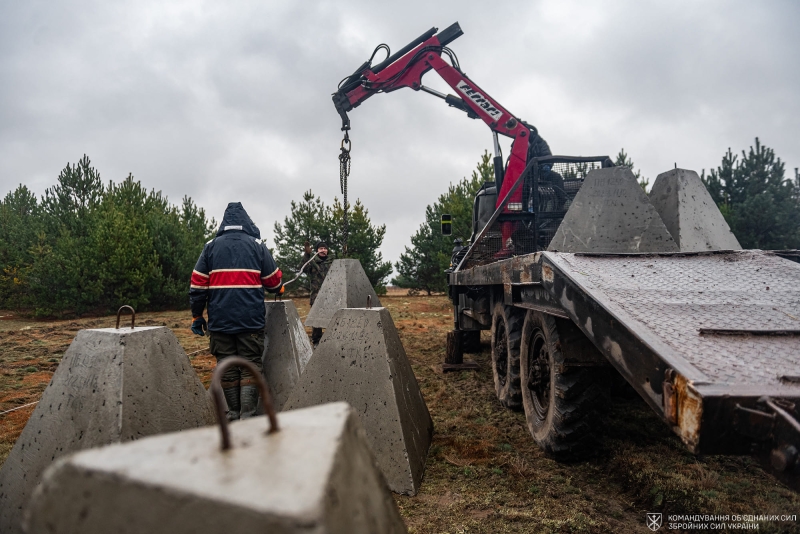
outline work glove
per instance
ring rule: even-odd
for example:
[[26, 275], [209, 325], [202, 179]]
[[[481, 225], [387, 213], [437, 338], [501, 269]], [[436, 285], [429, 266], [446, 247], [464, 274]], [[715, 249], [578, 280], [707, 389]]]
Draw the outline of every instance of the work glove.
[[279, 295], [283, 295], [284, 293], [285, 288], [283, 284], [282, 283], [278, 292]]
[[192, 332], [200, 336], [205, 336], [205, 331], [207, 331], [207, 325], [206, 321], [202, 315], [193, 319], [191, 327]]
[[307, 239], [304, 244], [304, 251], [306, 255], [311, 255], [312, 251], [310, 243]]

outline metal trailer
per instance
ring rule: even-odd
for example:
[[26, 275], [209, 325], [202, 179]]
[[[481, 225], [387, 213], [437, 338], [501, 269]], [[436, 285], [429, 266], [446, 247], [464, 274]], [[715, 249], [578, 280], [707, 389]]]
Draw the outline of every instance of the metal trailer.
[[[750, 250], [685, 253], [604, 254], [590, 253], [535, 252], [499, 260], [487, 254], [476, 260], [482, 236], [490, 235], [502, 205], [486, 224], [478, 220], [471, 246], [455, 253], [456, 267], [448, 275], [455, 316], [455, 335], [491, 328], [493, 376], [499, 400], [509, 408], [524, 409], [529, 428], [540, 447], [557, 458], [581, 457], [591, 440], [592, 407], [601, 395], [603, 376], [615, 370], [679, 436], [690, 451], [697, 454], [755, 454], [783, 483], [800, 490], [800, 256], [797, 251], [770, 251]], [[445, 368], [458, 369], [463, 366], [458, 344], [449, 336]]]
[[[795, 401], [800, 395], [799, 336], [800, 299], [796, 251], [779, 255], [756, 251], [713, 254], [665, 254], [641, 256], [577, 255], [538, 252], [547, 248], [589, 171], [614, 166], [607, 156], [593, 158], [554, 156], [534, 158], [529, 148], [537, 130], [508, 111], [463, 73], [449, 44], [463, 33], [457, 22], [441, 32], [434, 27], [392, 55], [385, 43], [376, 47], [373, 56], [342, 81], [332, 97], [345, 133], [340, 154], [340, 180], [346, 205], [350, 146], [348, 113], [372, 96], [406, 87], [433, 95], [472, 118], [481, 120], [493, 131], [495, 182], [486, 184], [475, 199], [473, 234], [468, 247], [457, 247], [449, 279], [455, 327], [449, 334], [445, 370], [475, 368], [462, 361], [461, 352], [483, 329], [492, 328], [492, 356], [495, 385], [500, 401], [511, 408], [524, 408], [533, 437], [547, 451], [562, 458], [579, 453], [587, 435], [586, 412], [602, 393], [596, 368], [613, 366], [675, 430], [694, 452], [766, 452], [778, 472], [797, 486], [800, 426]], [[422, 77], [432, 70], [442, 77], [460, 96], [448, 95], [422, 85]], [[498, 135], [513, 139], [511, 155], [504, 169]], [[382, 48], [389, 57], [374, 66], [371, 62]]]

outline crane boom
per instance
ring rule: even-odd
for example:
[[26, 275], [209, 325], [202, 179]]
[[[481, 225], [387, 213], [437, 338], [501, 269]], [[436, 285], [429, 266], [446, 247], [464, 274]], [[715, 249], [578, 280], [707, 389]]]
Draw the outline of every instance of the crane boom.
[[[334, 104], [342, 119], [342, 130], [346, 132], [351, 128], [347, 113], [375, 94], [391, 92], [406, 87], [438, 96], [451, 106], [466, 112], [469, 117], [480, 119], [489, 127], [495, 136], [502, 135], [512, 139], [512, 148], [508, 164], [504, 173], [502, 160], [496, 141], [494, 163], [496, 180], [499, 185], [498, 204], [521, 177], [527, 163], [530, 138], [535, 129], [515, 116], [482, 89], [461, 70], [456, 57], [447, 45], [463, 34], [458, 22], [439, 33], [436, 27], [423, 34], [396, 53], [374, 67], [369, 60], [361, 65], [354, 73], [343, 80], [333, 98]], [[422, 85], [422, 76], [433, 69], [459, 95], [446, 95]], [[522, 188], [516, 188], [505, 208], [506, 212], [520, 211], [522, 207]], [[450, 64], [442, 58], [443, 53], [451, 59]]]

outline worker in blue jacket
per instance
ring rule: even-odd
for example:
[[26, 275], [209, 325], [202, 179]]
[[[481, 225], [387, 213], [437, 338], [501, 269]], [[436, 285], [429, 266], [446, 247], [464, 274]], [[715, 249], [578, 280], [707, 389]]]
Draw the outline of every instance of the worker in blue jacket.
[[[216, 237], [205, 245], [192, 274], [190, 289], [190, 303], [193, 316], [192, 331], [202, 337], [207, 329], [210, 337], [210, 350], [219, 363], [224, 358], [236, 355], [247, 359], [261, 369], [264, 346], [265, 315], [264, 292], [279, 293], [283, 291], [282, 274], [266, 246], [260, 240], [260, 232], [240, 203], [228, 204]], [[222, 376], [222, 385], [228, 407], [229, 421], [255, 415], [258, 399], [258, 389], [255, 379], [245, 368], [233, 367]], [[208, 323], [203, 316], [203, 310], [208, 307]]]

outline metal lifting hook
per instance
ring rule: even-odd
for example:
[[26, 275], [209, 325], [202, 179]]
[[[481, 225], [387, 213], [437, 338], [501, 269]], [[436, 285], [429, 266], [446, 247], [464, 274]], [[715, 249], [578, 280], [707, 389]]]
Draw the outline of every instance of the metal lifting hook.
[[340, 186], [343, 197], [343, 254], [347, 255], [347, 245], [349, 229], [347, 191], [347, 179], [350, 173], [350, 164], [351, 162], [350, 151], [352, 147], [348, 132], [346, 129], [341, 144], [341, 152], [339, 156], [340, 166]]

